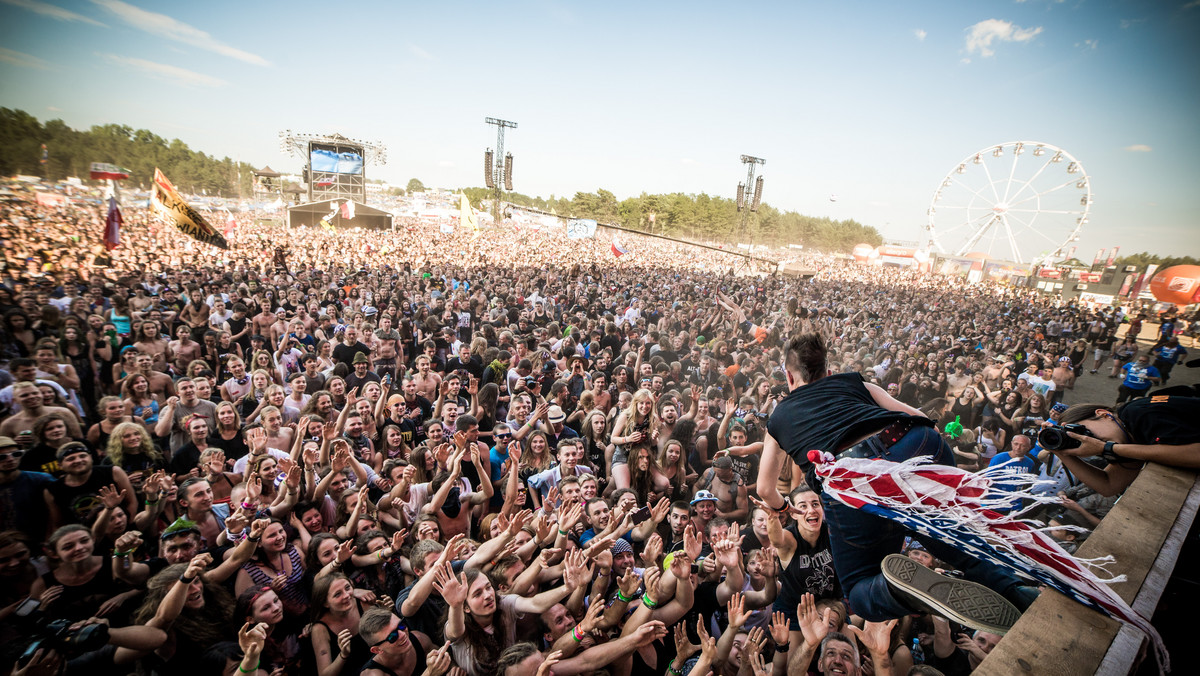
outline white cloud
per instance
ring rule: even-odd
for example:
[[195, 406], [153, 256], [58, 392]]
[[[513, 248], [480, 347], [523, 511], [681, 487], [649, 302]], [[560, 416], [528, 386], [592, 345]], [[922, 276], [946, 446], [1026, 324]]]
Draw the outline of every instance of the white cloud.
[[163, 14], [147, 11], [119, 0], [92, 0], [92, 2], [108, 10], [132, 26], [145, 32], [255, 65], [264, 66], [271, 64], [262, 57], [225, 44], [214, 38], [207, 32]]
[[1124, 150], [1130, 152], [1136, 152], [1147, 153], [1152, 151], [1152, 147], [1148, 145], [1142, 144], [1136, 144], [1125, 147]]
[[927, 32], [923, 29], [918, 28], [913, 30], [913, 33], [919, 42], [923, 42], [927, 36]]
[[97, 55], [111, 63], [135, 69], [157, 78], [174, 82], [185, 86], [224, 87], [226, 82], [218, 78], [177, 67], [132, 57], [124, 57], [112, 54], [98, 53]]
[[1032, 40], [1043, 31], [1043, 27], [1027, 28], [1022, 28], [1004, 20], [996, 19], [989, 19], [977, 23], [967, 28], [966, 49], [968, 54], [976, 54], [985, 58], [993, 56], [995, 52], [994, 46], [1000, 42], [1028, 42]]
[[1200, 6], [1200, 0], [1193, 0], [1185, 4], [1181, 9], [1186, 10], [1192, 9]]
[[47, 106], [47, 110], [51, 112], [62, 112], [62, 109], [55, 106]]
[[1120, 20], [1119, 25], [1121, 29], [1128, 29], [1138, 24], [1145, 23], [1148, 19], [1142, 18], [1140, 19], [1124, 19]]
[[9, 49], [0, 47], [0, 61], [12, 65], [43, 70], [49, 69], [49, 64], [43, 60], [24, 53]]
[[0, 0], [6, 4], [25, 9], [33, 12], [59, 21], [80, 22], [102, 27], [107, 27], [105, 24], [72, 11], [38, 0]]
[[1076, 47], [1081, 48], [1085, 50], [1094, 50], [1098, 48], [1098, 39], [1085, 39], [1083, 42], [1074, 44]]
[[409, 52], [420, 59], [425, 60], [433, 60], [434, 58], [432, 54], [418, 46], [410, 43], [408, 47]]

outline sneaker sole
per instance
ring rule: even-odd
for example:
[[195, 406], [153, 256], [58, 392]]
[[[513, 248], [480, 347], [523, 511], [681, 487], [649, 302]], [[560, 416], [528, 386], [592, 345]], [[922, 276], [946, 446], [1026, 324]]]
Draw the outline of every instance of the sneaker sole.
[[882, 573], [892, 588], [917, 606], [972, 628], [1004, 636], [1022, 615], [1017, 608], [998, 593], [982, 585], [969, 581], [943, 576], [902, 555], [894, 554], [886, 557], [882, 564]]

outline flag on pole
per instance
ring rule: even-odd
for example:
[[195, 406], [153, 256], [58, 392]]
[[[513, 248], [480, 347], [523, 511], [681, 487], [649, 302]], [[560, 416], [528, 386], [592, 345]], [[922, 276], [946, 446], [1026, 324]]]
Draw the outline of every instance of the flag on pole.
[[1030, 489], [1046, 483], [1005, 464], [976, 473], [931, 462], [928, 457], [918, 457], [899, 463], [876, 459], [845, 458], [835, 461], [832, 455], [815, 450], [807, 454], [823, 484], [823, 492], [845, 505], [898, 523], [916, 533], [938, 540], [975, 558], [1031, 577], [1080, 603], [1136, 627], [1152, 640], [1161, 670], [1169, 670], [1169, 659], [1161, 637], [1152, 625], [1106, 585], [1124, 580], [1124, 575], [1102, 580], [1094, 572], [1113, 559], [1080, 560], [1069, 555], [1035, 523], [995, 509], [1009, 506], [1015, 498], [1024, 498], [1044, 503], [1058, 503], [1056, 498], [1037, 497]]
[[355, 203], [351, 200], [347, 200], [341, 204], [341, 214], [344, 219], [349, 220], [353, 219], [355, 215]]
[[90, 166], [90, 171], [89, 176], [91, 180], [122, 180], [128, 178], [130, 174], [129, 170], [120, 167], [116, 165], [107, 163], [93, 162]]
[[619, 257], [624, 254], [628, 253], [629, 250], [621, 245], [618, 241], [614, 239], [611, 246], [611, 251], [615, 257]]
[[152, 205], [168, 222], [193, 239], [224, 249], [228, 249], [228, 244], [224, 237], [204, 219], [202, 215], [189, 205], [160, 170], [156, 167], [151, 199]]
[[109, 206], [105, 222], [104, 241], [106, 249], [110, 251], [120, 246], [120, 227], [123, 223], [123, 218], [115, 194], [109, 197]]
[[480, 228], [477, 219], [466, 195], [463, 192], [460, 197], [460, 218], [459, 220], [460, 226], [468, 226], [478, 232]]

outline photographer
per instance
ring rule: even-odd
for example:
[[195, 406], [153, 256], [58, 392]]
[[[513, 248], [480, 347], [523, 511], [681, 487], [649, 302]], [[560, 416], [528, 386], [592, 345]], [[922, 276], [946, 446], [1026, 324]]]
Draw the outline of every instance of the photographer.
[[93, 617], [64, 627], [62, 622], [41, 627], [35, 639], [18, 662], [20, 666], [12, 671], [13, 676], [40, 676], [44, 674], [89, 674], [89, 676], [120, 675], [129, 673], [133, 662], [143, 657], [163, 644], [168, 639], [165, 631], [154, 627], [139, 625], [111, 628], [107, 618]]
[[[1101, 494], [1109, 496], [1122, 492], [1131, 484], [1145, 462], [1155, 462], [1170, 466], [1195, 469], [1200, 467], [1200, 398], [1163, 395], [1132, 400], [1114, 411], [1102, 404], [1076, 404], [1062, 415], [1065, 434], [1079, 444], [1072, 448], [1054, 448], [1041, 439], [1043, 447], [1057, 454], [1071, 473]], [[1080, 460], [1098, 455], [1110, 463], [1102, 470]], [[1088, 430], [1086, 434], [1066, 428], [1067, 425], [1080, 425]]]

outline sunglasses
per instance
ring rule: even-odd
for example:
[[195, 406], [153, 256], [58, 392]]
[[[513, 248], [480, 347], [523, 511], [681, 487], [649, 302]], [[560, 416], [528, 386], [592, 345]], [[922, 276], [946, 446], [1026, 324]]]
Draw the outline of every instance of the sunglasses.
[[26, 452], [25, 450], [14, 449], [6, 453], [0, 453], [0, 460], [5, 460], [10, 458], [14, 458], [18, 459], [24, 456]]
[[371, 645], [370, 647], [376, 647], [385, 643], [392, 644], [398, 640], [401, 632], [407, 632], [407, 626], [403, 619], [400, 619], [397, 628], [390, 633], [383, 639]]
[[512, 434], [493, 434], [494, 438], [499, 439], [508, 439], [512, 437]]

